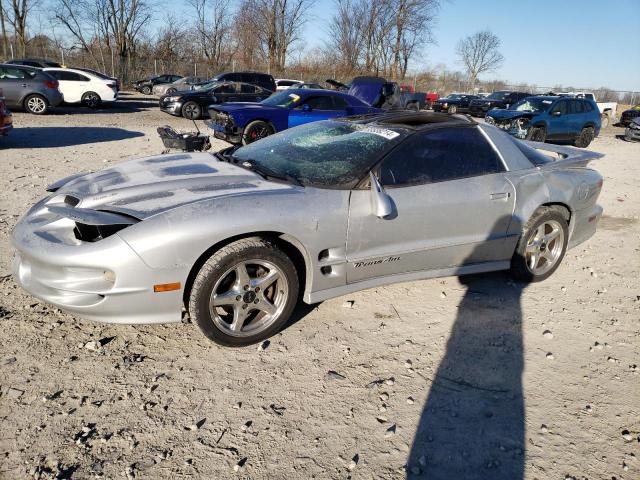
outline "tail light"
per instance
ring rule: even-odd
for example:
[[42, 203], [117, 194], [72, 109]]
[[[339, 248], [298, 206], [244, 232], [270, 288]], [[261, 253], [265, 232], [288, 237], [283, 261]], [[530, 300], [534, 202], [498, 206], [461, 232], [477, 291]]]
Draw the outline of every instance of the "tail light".
[[53, 89], [57, 89], [59, 86], [59, 82], [56, 80], [45, 80], [44, 83], [45, 87]]
[[116, 89], [117, 88], [117, 84], [115, 83], [111, 83], [107, 84], [107, 86], [113, 89]]

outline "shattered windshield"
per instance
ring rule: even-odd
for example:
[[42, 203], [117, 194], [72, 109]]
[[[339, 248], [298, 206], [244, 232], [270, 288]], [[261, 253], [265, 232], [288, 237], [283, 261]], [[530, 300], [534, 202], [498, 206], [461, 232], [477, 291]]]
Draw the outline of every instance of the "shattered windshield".
[[233, 159], [252, 163], [282, 177], [289, 176], [302, 185], [331, 188], [353, 188], [381, 154], [404, 138], [404, 130], [400, 128], [390, 128], [336, 121], [322, 121], [296, 127], [268, 137], [240, 148], [233, 153]]
[[300, 96], [293, 93], [287, 93], [286, 91], [282, 91], [271, 96], [259, 103], [261, 103], [268, 106], [272, 106], [288, 108], [300, 100]]
[[550, 107], [554, 100], [535, 98], [529, 97], [518, 102], [511, 106], [508, 110], [513, 110], [521, 112], [539, 112], [546, 111]]
[[508, 96], [509, 92], [503, 92], [497, 91], [499, 92], [494, 92], [492, 93], [488, 96], [485, 98], [492, 100], [502, 100], [506, 98]]

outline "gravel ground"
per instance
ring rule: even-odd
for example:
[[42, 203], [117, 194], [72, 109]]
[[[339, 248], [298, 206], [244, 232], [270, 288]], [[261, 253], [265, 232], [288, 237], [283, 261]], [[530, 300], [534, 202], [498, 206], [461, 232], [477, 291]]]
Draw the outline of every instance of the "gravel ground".
[[640, 260], [640, 145], [621, 141], [622, 128], [610, 127], [589, 147], [606, 155], [592, 165], [606, 177], [601, 201], [606, 213], [594, 238], [568, 253], [561, 268], [547, 281], [524, 288], [501, 274], [413, 282], [369, 290], [299, 310], [296, 322], [264, 344], [240, 349], [221, 348], [205, 340], [194, 325], [112, 326], [74, 318], [21, 292], [10, 277], [9, 233], [21, 213], [44, 194], [45, 185], [69, 174], [103, 168], [124, 160], [159, 153], [163, 147], [154, 129], [165, 123], [187, 130], [191, 123], [160, 113], [154, 101], [127, 94], [119, 105], [99, 110], [63, 109], [44, 117], [14, 114], [15, 131], [0, 140], [0, 419], [0, 478], [245, 478], [618, 479], [640, 479], [640, 384], [639, 380]]

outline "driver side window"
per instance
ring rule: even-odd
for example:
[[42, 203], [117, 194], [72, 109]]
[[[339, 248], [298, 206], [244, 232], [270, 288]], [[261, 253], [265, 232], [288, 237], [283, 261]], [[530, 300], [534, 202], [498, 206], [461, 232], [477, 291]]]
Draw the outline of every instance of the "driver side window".
[[380, 170], [380, 179], [384, 186], [405, 186], [438, 182], [481, 175], [496, 173], [504, 171], [502, 163], [496, 153], [476, 127], [462, 127], [460, 128], [443, 128], [428, 132], [422, 132], [415, 134], [396, 149], [392, 151], [382, 164]]
[[306, 104], [314, 110], [334, 110], [332, 99], [330, 96], [317, 96], [315, 97], [310, 97], [302, 101], [301, 103], [297, 108], [302, 110], [302, 105]]

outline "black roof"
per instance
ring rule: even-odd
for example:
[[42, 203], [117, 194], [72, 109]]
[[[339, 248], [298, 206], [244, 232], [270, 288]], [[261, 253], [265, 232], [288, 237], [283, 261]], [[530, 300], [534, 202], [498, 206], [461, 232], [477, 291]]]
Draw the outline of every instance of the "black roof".
[[391, 110], [386, 112], [370, 114], [349, 117], [345, 120], [360, 124], [378, 124], [395, 125], [417, 129], [424, 128], [436, 124], [441, 125], [445, 124], [450, 125], [462, 125], [466, 126], [478, 124], [472, 118], [466, 115], [434, 112], [419, 112], [403, 110]]

